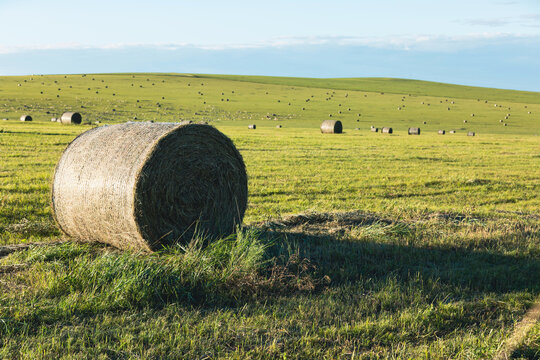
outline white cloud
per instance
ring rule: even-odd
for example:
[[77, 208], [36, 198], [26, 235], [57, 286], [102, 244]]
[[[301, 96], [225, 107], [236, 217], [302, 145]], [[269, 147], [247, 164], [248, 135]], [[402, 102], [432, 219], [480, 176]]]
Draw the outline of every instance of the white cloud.
[[208, 44], [174, 43], [114, 43], [95, 46], [77, 43], [65, 43], [23, 46], [0, 46], [0, 54], [20, 53], [29, 51], [50, 50], [83, 50], [87, 49], [116, 50], [134, 48], [147, 48], [172, 51], [188, 48], [215, 51], [223, 50], [246, 49], [280, 48], [300, 46], [330, 45], [337, 46], [362, 46], [378, 48], [425, 51], [437, 51], [444, 52], [477, 47], [477, 46], [495, 42], [510, 42], [527, 41], [537, 43], [540, 47], [540, 35], [535, 36], [527, 35], [519, 35], [500, 32], [483, 32], [457, 36], [433, 35], [422, 34], [407, 36], [400, 35], [385, 37], [326, 36], [292, 37], [278, 37], [270, 40], [250, 43]]
[[510, 17], [488, 18], [478, 18], [460, 19], [455, 21], [455, 22], [467, 25], [475, 26], [496, 27], [502, 27], [508, 25], [519, 25], [527, 27], [540, 25], [540, 14], [534, 13], [536, 14], [523, 14], [519, 16]]

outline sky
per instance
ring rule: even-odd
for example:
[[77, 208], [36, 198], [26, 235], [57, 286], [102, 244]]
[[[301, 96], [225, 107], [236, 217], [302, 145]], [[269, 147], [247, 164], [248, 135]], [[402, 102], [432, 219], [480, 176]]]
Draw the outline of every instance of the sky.
[[0, 17], [3, 21], [0, 36], [0, 75], [46, 73], [139, 72], [215, 73], [287, 76], [335, 77], [399, 77], [482, 86], [540, 91], [540, 0], [465, 0], [444, 1], [408, 0], [348, 1], [344, 0], [308, 1], [301, 0], [245, 1], [166, 0], [138, 1], [0, 0]]

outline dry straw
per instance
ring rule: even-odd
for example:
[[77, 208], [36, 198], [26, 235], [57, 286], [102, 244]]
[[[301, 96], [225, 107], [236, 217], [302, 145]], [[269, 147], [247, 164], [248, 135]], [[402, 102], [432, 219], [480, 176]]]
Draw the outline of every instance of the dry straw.
[[322, 122], [320, 129], [321, 129], [321, 133], [342, 133], [343, 127], [341, 121], [337, 120], [326, 120]]
[[172, 123], [127, 123], [118, 125], [97, 127], [80, 135], [65, 150], [56, 168], [52, 190], [52, 207], [55, 218], [62, 231], [71, 237], [84, 241], [99, 241], [119, 248], [152, 251], [177, 242], [186, 243], [196, 233], [206, 235], [209, 239], [229, 234], [241, 223], [247, 206], [247, 176], [243, 159], [231, 140], [213, 127], [208, 125], [192, 124], [181, 125]]
[[82, 121], [82, 117], [80, 113], [76, 112], [65, 112], [60, 118], [60, 122], [63, 124], [80, 124]]

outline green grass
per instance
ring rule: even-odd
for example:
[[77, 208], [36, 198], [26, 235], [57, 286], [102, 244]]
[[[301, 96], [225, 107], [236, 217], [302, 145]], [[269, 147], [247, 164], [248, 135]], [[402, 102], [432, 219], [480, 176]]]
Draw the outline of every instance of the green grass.
[[[115, 250], [104, 246], [67, 243], [19, 251], [0, 258], [0, 358], [324, 358], [371, 359], [382, 358], [471, 359], [492, 357], [540, 293], [540, 217], [539, 94], [393, 79], [312, 79], [176, 74], [99, 74], [89, 75], [1, 77], [0, 86], [0, 126], [0, 245], [55, 241], [61, 236], [53, 221], [49, 205], [50, 178], [63, 149], [77, 135], [95, 125], [65, 126], [48, 121], [68, 110], [80, 110], [85, 121], [107, 124], [125, 121], [178, 121], [182, 119], [208, 121], [233, 139], [245, 159], [249, 177], [249, 205], [243, 230], [204, 249], [201, 239], [148, 256]], [[514, 358], [536, 359], [539, 354], [537, 325], [513, 353]], [[331, 115], [345, 124], [344, 135], [321, 135], [317, 126]], [[395, 127], [395, 134], [390, 136], [368, 131], [370, 125]], [[408, 126], [421, 126], [422, 136], [406, 136]], [[22, 112], [35, 117], [31, 124], [17, 121]], [[437, 129], [456, 129], [458, 134], [438, 136]], [[257, 123], [257, 130], [248, 130], [246, 124]], [[285, 218], [296, 213], [309, 213], [303, 217]], [[476, 137], [466, 137], [468, 130], [476, 131]]]

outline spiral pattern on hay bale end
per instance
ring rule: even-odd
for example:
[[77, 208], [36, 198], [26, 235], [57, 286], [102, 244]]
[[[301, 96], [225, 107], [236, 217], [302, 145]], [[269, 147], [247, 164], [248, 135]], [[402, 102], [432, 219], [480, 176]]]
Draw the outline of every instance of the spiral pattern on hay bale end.
[[243, 159], [231, 140], [212, 126], [196, 124], [150, 123], [126, 123], [117, 125], [97, 127], [81, 134], [67, 147], [58, 163], [54, 174], [51, 200], [54, 217], [64, 233], [78, 240], [103, 242], [122, 249], [132, 249], [142, 251], [153, 251], [174, 243], [187, 243], [196, 233], [211, 239], [228, 235], [241, 223], [247, 206], [247, 176]]
[[337, 120], [326, 120], [322, 122], [320, 129], [321, 129], [321, 133], [342, 133], [343, 129], [343, 127], [341, 121]]
[[66, 112], [64, 113], [63, 113], [59, 120], [61, 120], [59, 122], [63, 124], [81, 124], [82, 120], [82, 117], [80, 113], [76, 112]]

